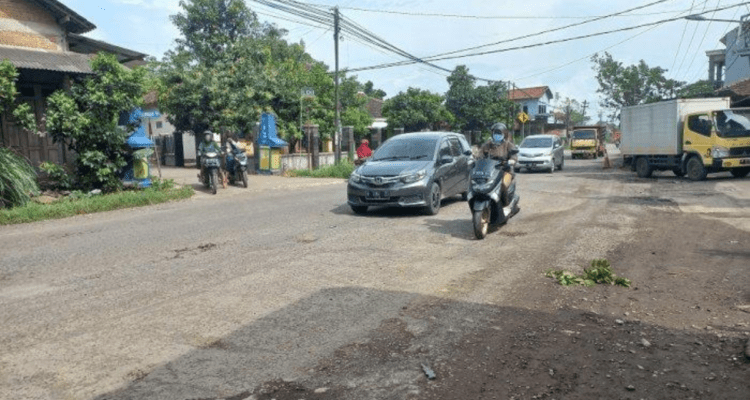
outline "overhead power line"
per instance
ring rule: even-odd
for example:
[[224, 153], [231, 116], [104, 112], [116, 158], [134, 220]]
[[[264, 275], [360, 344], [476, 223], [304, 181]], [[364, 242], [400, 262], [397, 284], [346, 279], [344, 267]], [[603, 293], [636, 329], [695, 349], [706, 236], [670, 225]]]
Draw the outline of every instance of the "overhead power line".
[[[552, 19], [556, 20], [563, 19], [582, 19], [597, 18], [602, 16], [546, 16], [496, 15], [492, 16], [482, 15], [450, 14], [442, 13], [425, 13], [378, 9], [373, 9], [354, 7], [339, 7], [339, 9], [374, 13], [401, 15], [412, 17], [431, 17], [446, 18], [469, 19], [500, 20], [545, 20]], [[665, 14], [671, 14], [680, 11], [676, 10], [664, 11], [649, 13], [636, 13], [625, 15], [616, 15], [619, 17], [638, 17]], [[330, 8], [330, 5], [314, 3], [306, 3], [312, 6], [323, 8]]]
[[[464, 58], [526, 49], [545, 46], [547, 45], [567, 42], [621, 32], [633, 30], [679, 20], [684, 18], [680, 16], [642, 24], [606, 31], [560, 39], [532, 44], [478, 52], [465, 54], [442, 56], [439, 55], [427, 57], [423, 57], [423, 60], [432, 62], [437, 61]], [[381, 64], [373, 66], [350, 69], [349, 72], [354, 72], [395, 67], [409, 65], [413, 63], [412, 61], [401, 61], [403, 62]], [[702, 11], [699, 15], [728, 9], [742, 6], [750, 4], [750, 2], [743, 2], [711, 10]]]

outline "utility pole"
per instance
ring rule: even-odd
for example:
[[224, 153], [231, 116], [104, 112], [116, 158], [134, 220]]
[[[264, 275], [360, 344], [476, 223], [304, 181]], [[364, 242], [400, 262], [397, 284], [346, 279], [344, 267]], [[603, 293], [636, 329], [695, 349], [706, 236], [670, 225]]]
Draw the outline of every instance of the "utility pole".
[[584, 120], [585, 122], [586, 108], [588, 107], [588, 103], [587, 100], [584, 100], [582, 104], [582, 117]]
[[335, 151], [335, 163], [338, 164], [341, 159], [341, 126], [340, 111], [339, 88], [339, 36], [340, 32], [339, 19], [339, 9], [337, 5], [334, 9], [334, 32], [335, 54], [335, 131], [334, 135]]

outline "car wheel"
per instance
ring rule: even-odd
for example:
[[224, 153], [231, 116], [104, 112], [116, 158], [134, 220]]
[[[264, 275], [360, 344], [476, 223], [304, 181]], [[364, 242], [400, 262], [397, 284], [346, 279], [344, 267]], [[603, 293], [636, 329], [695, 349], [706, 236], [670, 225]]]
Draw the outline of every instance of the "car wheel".
[[351, 205], [353, 206], [350, 206], [353, 212], [359, 215], [365, 214], [367, 212], [368, 206], [357, 206]]
[[428, 206], [426, 207], [426, 211], [428, 215], [437, 215], [439, 211], [441, 204], [441, 189], [438, 183], [434, 182], [431, 187]]
[[687, 165], [687, 174], [690, 179], [694, 181], [701, 181], [706, 179], [707, 173], [706, 169], [700, 157], [698, 156], [693, 156], [688, 160]]

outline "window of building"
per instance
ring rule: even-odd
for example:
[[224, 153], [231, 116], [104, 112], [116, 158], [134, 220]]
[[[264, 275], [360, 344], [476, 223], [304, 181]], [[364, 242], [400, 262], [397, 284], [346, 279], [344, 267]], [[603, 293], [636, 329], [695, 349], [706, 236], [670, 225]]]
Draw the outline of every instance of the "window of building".
[[546, 105], [539, 105], [539, 106], [538, 110], [539, 114], [546, 114]]
[[157, 121], [156, 124], [156, 129], [162, 129], [163, 127], [163, 122], [161, 121]]

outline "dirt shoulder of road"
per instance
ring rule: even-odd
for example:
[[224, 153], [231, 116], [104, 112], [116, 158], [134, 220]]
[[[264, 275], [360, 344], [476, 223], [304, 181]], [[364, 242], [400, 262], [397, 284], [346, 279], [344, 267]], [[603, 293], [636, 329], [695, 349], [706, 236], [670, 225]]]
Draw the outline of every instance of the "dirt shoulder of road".
[[[745, 353], [750, 334], [750, 274], [746, 273], [750, 260], [748, 233], [719, 222], [672, 210], [650, 212], [647, 219], [638, 220], [640, 236], [607, 254], [617, 274], [633, 280], [631, 289], [613, 286], [564, 287], [543, 276], [543, 271], [517, 287], [509, 304], [501, 307], [421, 297], [402, 310], [400, 317], [385, 321], [366, 339], [337, 350], [334, 356], [324, 360], [301, 382], [270, 381], [240, 398], [289, 400], [304, 399], [558, 399], [600, 398], [627, 399], [705, 398], [746, 399], [750, 390], [750, 358]], [[436, 379], [427, 379], [433, 371]]]

